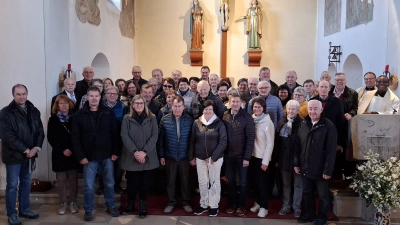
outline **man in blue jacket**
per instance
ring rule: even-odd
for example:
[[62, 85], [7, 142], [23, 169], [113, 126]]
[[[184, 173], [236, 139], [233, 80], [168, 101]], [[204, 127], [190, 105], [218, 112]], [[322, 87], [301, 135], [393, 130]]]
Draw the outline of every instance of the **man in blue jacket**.
[[175, 193], [175, 184], [177, 175], [179, 174], [181, 183], [182, 203], [184, 210], [188, 213], [193, 213], [192, 207], [189, 205], [190, 199], [189, 176], [189, 156], [188, 156], [191, 131], [193, 120], [190, 116], [184, 114], [184, 99], [180, 96], [175, 96], [173, 100], [172, 109], [172, 113], [168, 114], [161, 119], [159, 127], [159, 137], [157, 145], [158, 153], [160, 160], [160, 164], [166, 167], [167, 187], [168, 203], [164, 210], [164, 213], [171, 213], [176, 204]]

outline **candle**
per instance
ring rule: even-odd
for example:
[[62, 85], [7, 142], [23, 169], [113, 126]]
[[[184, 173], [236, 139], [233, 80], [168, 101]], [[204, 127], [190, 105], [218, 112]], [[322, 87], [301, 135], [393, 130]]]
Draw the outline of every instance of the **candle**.
[[68, 64], [68, 70], [71, 70], [71, 64]]
[[385, 67], [385, 71], [389, 71], [389, 65], [388, 63]]

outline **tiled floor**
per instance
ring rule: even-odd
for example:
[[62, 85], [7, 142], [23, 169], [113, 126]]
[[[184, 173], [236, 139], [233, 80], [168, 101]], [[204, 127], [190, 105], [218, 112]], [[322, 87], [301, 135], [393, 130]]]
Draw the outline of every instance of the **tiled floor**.
[[[262, 219], [240, 218], [231, 218], [217, 217], [213, 218], [201, 216], [181, 216], [177, 217], [171, 216], [149, 216], [145, 219], [141, 219], [136, 216], [122, 216], [115, 218], [110, 217], [106, 212], [104, 207], [98, 206], [95, 212], [94, 220], [90, 222], [83, 221], [83, 215], [84, 213], [82, 209], [76, 214], [72, 214], [68, 212], [64, 215], [57, 215], [58, 205], [32, 205], [31, 207], [34, 211], [39, 213], [40, 217], [34, 220], [25, 219], [21, 219], [23, 225], [87, 225], [91, 224], [104, 225], [178, 225], [245, 225], [280, 225], [299, 224], [294, 220], [280, 220]], [[354, 225], [369, 224], [355, 219], [344, 219], [339, 222], [330, 222], [329, 225], [339, 225], [350, 224]], [[7, 217], [4, 203], [0, 203], [0, 225], [7, 225]]]

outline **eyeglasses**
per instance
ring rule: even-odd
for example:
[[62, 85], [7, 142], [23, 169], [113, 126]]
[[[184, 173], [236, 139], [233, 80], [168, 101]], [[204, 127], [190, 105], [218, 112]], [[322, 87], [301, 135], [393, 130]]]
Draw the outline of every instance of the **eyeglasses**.
[[111, 96], [115, 96], [119, 94], [117, 93], [106, 93]]
[[144, 102], [134, 102], [134, 104], [138, 106], [143, 105], [144, 105]]
[[261, 87], [257, 89], [264, 90], [269, 89], [271, 87]]
[[303, 97], [305, 95], [299, 94], [294, 94], [295, 97]]
[[170, 85], [163, 85], [163, 87], [168, 88], [172, 88], [174, 86]]
[[256, 83], [249, 83], [250, 86], [255, 86], [259, 84]]
[[90, 71], [91, 72], [86, 71], [82, 73], [87, 74], [94, 74], [94, 72]]
[[99, 88], [103, 88], [103, 85], [93, 85]]

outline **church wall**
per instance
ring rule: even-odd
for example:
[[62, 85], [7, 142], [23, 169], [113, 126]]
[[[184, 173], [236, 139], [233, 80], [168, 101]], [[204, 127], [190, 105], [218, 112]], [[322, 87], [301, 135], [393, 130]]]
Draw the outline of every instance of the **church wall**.
[[[341, 0], [341, 21], [340, 19], [341, 28], [339, 32], [324, 37], [324, 32], [325, 0], [318, 0], [318, 26], [317, 39], [316, 62], [316, 70], [317, 78], [319, 79], [321, 72], [328, 69], [328, 58], [329, 42], [332, 42], [332, 45], [340, 45], [343, 53], [341, 57], [341, 62], [336, 64], [337, 72], [345, 72], [343, 68], [345, 61], [350, 55], [354, 54], [360, 59], [362, 66], [362, 73], [358, 74], [345, 74], [353, 81], [347, 85], [354, 89], [364, 85], [363, 76], [365, 72], [372, 71], [377, 75], [381, 75], [386, 64], [390, 61], [387, 52], [393, 47], [388, 45], [388, 27], [394, 22], [390, 21], [388, 26], [388, 10], [395, 1], [374, 1], [373, 20], [367, 23], [363, 23], [359, 25], [346, 29], [346, 0]], [[396, 38], [400, 38], [397, 33]], [[331, 83], [334, 82], [332, 77]], [[371, 0], [367, 1], [371, 4]], [[395, 30], [398, 30], [398, 26]]]
[[[271, 68], [272, 79], [279, 84], [284, 83], [284, 75], [289, 70], [296, 70], [301, 82], [315, 73], [315, 56], [317, 1], [301, 1], [283, 0], [279, 1], [269, 0], [260, 0], [259, 5], [262, 10], [264, 18], [262, 27], [264, 36], [261, 40], [263, 51], [261, 65]], [[159, 68], [163, 70], [165, 76], [169, 76], [174, 69], [180, 69], [185, 77], [200, 76], [200, 67], [190, 67], [189, 51], [191, 40], [189, 29], [190, 15], [190, 10], [192, 6], [192, 0], [171, 0], [167, 1], [147, 0], [145, 1], [136, 1], [136, 31], [137, 43], [136, 47], [137, 65], [142, 67], [144, 79], [150, 78], [152, 69]], [[250, 1], [237, 1], [231, 0], [228, 37], [227, 38], [227, 76], [233, 78], [235, 84], [240, 77], [258, 76], [260, 67], [247, 67], [247, 36], [245, 32], [245, 20], [235, 21], [245, 15]], [[219, 1], [212, 1], [200, 0], [200, 5], [204, 11], [204, 19], [205, 41], [203, 45], [204, 55], [204, 64], [210, 67], [212, 73], [216, 73], [220, 75], [221, 35], [219, 13]]]

